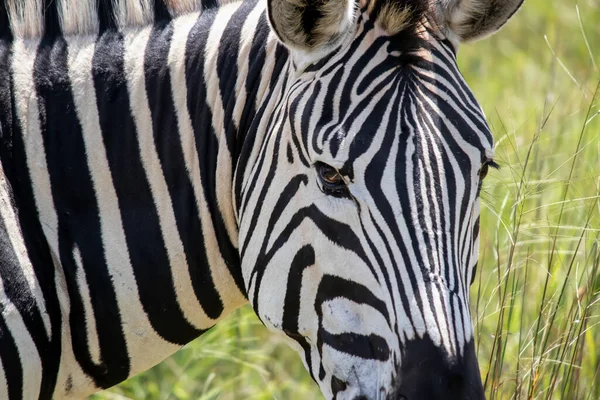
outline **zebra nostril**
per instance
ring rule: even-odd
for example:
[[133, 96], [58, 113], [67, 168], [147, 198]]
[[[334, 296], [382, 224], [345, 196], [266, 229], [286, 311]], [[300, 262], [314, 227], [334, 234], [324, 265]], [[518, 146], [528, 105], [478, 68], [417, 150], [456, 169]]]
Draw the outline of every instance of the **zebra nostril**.
[[456, 391], [463, 390], [463, 389], [465, 385], [465, 381], [464, 374], [457, 371], [454, 371], [451, 375], [448, 380], [448, 386], [450, 391]]
[[331, 386], [332, 392], [334, 395], [347, 389], [347, 383], [338, 378], [334, 376], [333, 375], [331, 382]]

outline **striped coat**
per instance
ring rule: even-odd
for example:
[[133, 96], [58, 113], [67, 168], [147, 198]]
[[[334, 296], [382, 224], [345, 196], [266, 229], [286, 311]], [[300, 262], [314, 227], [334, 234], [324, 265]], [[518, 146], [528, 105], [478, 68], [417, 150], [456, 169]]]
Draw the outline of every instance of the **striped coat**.
[[[396, 0], [328, 1], [252, 0], [221, 5], [190, 0], [2, 0], [0, 12], [0, 399], [81, 398], [151, 367], [249, 300], [266, 326], [289, 339], [327, 398], [482, 398], [468, 307], [468, 286], [475, 272], [478, 239], [478, 189], [487, 166], [492, 164], [492, 138], [483, 115], [455, 65], [457, 43], [497, 31], [520, 5], [520, 1]], [[440, 376], [439, 384], [429, 385], [432, 375]]]

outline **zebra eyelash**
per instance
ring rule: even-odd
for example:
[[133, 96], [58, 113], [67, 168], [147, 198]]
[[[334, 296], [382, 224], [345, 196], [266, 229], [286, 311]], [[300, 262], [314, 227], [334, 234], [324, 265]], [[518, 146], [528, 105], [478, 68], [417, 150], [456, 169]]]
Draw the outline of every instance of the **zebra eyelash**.
[[500, 170], [501, 169], [501, 165], [497, 163], [494, 159], [487, 159], [489, 160], [485, 160], [483, 164], [496, 170]]
[[484, 160], [481, 167], [478, 172], [479, 178], [480, 184], [479, 182], [478, 194], [481, 189], [481, 185], [482, 181], [487, 177], [488, 171], [490, 167], [497, 170], [500, 168], [500, 165], [496, 163], [493, 159], [489, 158], [491, 159]]

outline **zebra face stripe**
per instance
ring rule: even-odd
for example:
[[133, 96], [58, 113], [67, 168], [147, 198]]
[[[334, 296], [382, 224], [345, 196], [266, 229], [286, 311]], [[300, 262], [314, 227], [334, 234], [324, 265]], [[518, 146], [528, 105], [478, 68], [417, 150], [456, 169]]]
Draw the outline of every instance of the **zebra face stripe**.
[[[241, 191], [240, 238], [244, 278], [251, 303], [266, 325], [290, 338], [325, 395], [341, 398], [395, 396], [394, 388], [412, 393], [403, 383], [406, 376], [413, 376], [414, 348], [423, 348], [451, 364], [477, 365], [471, 349], [472, 327], [468, 306], [468, 288], [477, 256], [479, 171], [494, 143], [480, 109], [458, 71], [452, 49], [426, 29], [411, 34], [411, 44], [399, 47], [392, 37], [385, 35], [361, 12], [354, 34], [324, 59], [300, 72], [292, 62], [279, 81], [283, 93], [268, 124], [257, 162], [262, 164], [247, 177], [253, 183]], [[348, 196], [327, 195], [319, 176], [318, 165], [328, 165], [337, 170], [346, 185]], [[475, 381], [473, 396], [479, 396], [477, 368], [471, 368], [468, 379]], [[255, 231], [267, 232], [263, 238], [253, 235]]]

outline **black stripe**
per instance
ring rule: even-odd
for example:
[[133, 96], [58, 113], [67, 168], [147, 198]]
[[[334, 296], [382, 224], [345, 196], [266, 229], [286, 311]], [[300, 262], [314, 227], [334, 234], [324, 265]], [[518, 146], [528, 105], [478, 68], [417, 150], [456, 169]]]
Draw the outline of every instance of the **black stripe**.
[[371, 334], [367, 336], [351, 332], [339, 334], [332, 334], [321, 328], [318, 340], [320, 347], [325, 344], [334, 349], [360, 358], [370, 360], [387, 361], [390, 356], [390, 349], [385, 339], [379, 335]]
[[217, 184], [232, 184], [232, 182], [219, 182], [217, 176], [218, 138], [212, 124], [213, 116], [209, 106], [205, 100], [209, 98], [204, 77], [204, 54], [211, 26], [215, 22], [216, 10], [208, 10], [201, 15], [190, 32], [186, 50], [186, 82], [188, 105], [188, 109], [195, 135], [197, 152], [199, 159], [201, 178], [207, 204], [215, 231], [220, 252], [239, 290], [245, 294], [243, 279], [241, 274], [239, 253], [231, 241], [224, 223], [218, 204], [216, 189]]
[[[150, 36], [145, 55], [145, 67], [147, 95], [152, 117], [154, 140], [171, 199], [179, 233], [185, 252], [193, 288], [206, 314], [214, 320], [223, 313], [223, 303], [214, 285], [206, 252], [206, 248], [202, 241], [203, 235], [199, 211], [196, 204], [194, 189], [184, 162], [184, 155], [180, 140], [175, 136], [178, 129], [176, 113], [172, 99], [172, 87], [168, 62], [168, 57], [173, 31], [172, 25], [155, 26]], [[176, 325], [172, 329], [180, 329]]]
[[6, 381], [8, 385], [8, 400], [22, 400], [23, 392], [23, 369], [16, 344], [4, 318], [3, 313], [0, 312], [0, 358], [2, 362], [2, 367], [4, 371]]
[[[76, 112], [68, 74], [68, 55], [66, 42], [61, 38], [54, 41], [43, 40], [39, 47], [33, 73], [40, 111], [40, 123], [54, 203], [58, 219], [59, 257], [64, 270], [71, 307], [69, 320], [75, 357], [84, 371], [90, 375], [98, 386], [107, 388], [127, 378], [129, 374], [129, 361], [115, 291], [107, 268], [102, 241], [98, 207], [87, 162], [81, 127]], [[86, 315], [77, 281], [77, 266], [73, 252], [76, 246], [80, 252], [95, 317], [101, 355], [102, 365], [96, 365], [91, 360], [86, 333]]]
[[[303, 87], [297, 86], [290, 90], [290, 93], [293, 89], [293, 95], [289, 96], [293, 99], [289, 107], [289, 112], [286, 108], [286, 113], [289, 113], [283, 121], [289, 120], [289, 127], [293, 143], [300, 157], [300, 160], [305, 167], [310, 167], [312, 162], [305, 156], [310, 154], [307, 140], [310, 135], [303, 132], [309, 132], [310, 117], [314, 109], [314, 102], [316, 95], [320, 93], [321, 87], [321, 83], [317, 81], [313, 84], [308, 84], [302, 83]], [[300, 120], [300, 131], [296, 129], [298, 115]], [[315, 149], [317, 154], [321, 154], [320, 149]], [[301, 106], [305, 108], [299, 112]]]
[[[316, 154], [322, 154], [322, 147], [315, 141], [318, 137], [318, 132], [311, 132], [310, 128], [310, 124], [318, 113], [322, 110], [319, 109], [315, 110], [316, 105], [316, 101], [320, 96], [323, 84], [317, 80], [314, 84], [308, 85], [303, 89], [306, 94], [306, 98], [299, 96], [295, 98], [291, 106], [290, 119], [290, 124], [293, 128], [295, 125], [296, 115], [300, 102], [302, 105], [300, 120], [300, 132], [293, 132], [292, 136], [301, 138], [305, 154], [311, 154], [312, 149]], [[312, 145], [314, 146], [311, 150], [308, 141], [311, 135], [313, 139]], [[298, 149], [300, 154], [302, 154], [302, 150]]]
[[6, 5], [6, 1], [2, 0], [4, 1], [0, 1], [0, 39], [12, 39], [12, 34], [10, 28], [9, 19]]
[[60, 24], [58, 12], [58, 0], [43, 0], [44, 24], [44, 36], [49, 37], [53, 37], [62, 35], [62, 30]]
[[170, 21], [171, 19], [171, 15], [164, 0], [154, 0], [154, 17], [155, 23], [163, 22], [164, 21]]
[[115, 13], [113, 0], [97, 0], [97, 13], [99, 21], [99, 28], [100, 34], [108, 30], [117, 30], [117, 22], [115, 18]]
[[335, 349], [365, 359], [374, 359], [385, 362], [390, 356], [390, 350], [385, 339], [375, 334], [367, 336], [351, 332], [335, 335], [329, 333], [323, 326], [323, 303], [338, 298], [344, 298], [358, 304], [366, 304], [381, 313], [385, 320], [389, 322], [389, 316], [385, 303], [374, 295], [368, 288], [356, 282], [347, 280], [337, 276], [325, 275], [319, 284], [314, 306], [319, 319], [319, 332], [317, 340], [317, 347], [322, 355], [322, 346], [326, 344]]
[[314, 134], [312, 146], [316, 151], [318, 149], [317, 138], [322, 135], [322, 142], [326, 144], [329, 140], [330, 153], [335, 158], [339, 150], [340, 140], [336, 140], [339, 127], [339, 119], [322, 133], [322, 127], [327, 126], [329, 121], [334, 121], [334, 104], [336, 104], [337, 91], [341, 84], [344, 72], [344, 67], [339, 67], [333, 75], [329, 84], [328, 84], [325, 97], [323, 101], [323, 105], [317, 126], [318, 133], [317, 131], [315, 136]]
[[[138, 292], [142, 304], [152, 326], [161, 337], [173, 343], [185, 344], [192, 338], [201, 334], [185, 318], [178, 304], [156, 207], [142, 162], [136, 128], [131, 112], [131, 107], [124, 67], [123, 37], [115, 32], [106, 32], [97, 43], [92, 65], [101, 129], [114, 185], [117, 196], [131, 263], [138, 287]], [[139, 134], [152, 135], [151, 131]]]
[[219, 1], [217, 0], [203, 0], [202, 3], [202, 10], [214, 9], [218, 7], [219, 5]]
[[287, 281], [282, 320], [282, 329], [285, 334], [297, 342], [304, 349], [304, 359], [313, 380], [315, 380], [311, 359], [311, 348], [306, 338], [299, 333], [298, 319], [300, 312], [300, 305], [303, 272], [307, 268], [315, 264], [315, 254], [314, 250], [310, 245], [306, 245], [297, 252], [292, 261]]
[[[7, 160], [12, 157], [12, 135], [13, 113], [11, 97], [11, 76], [10, 76], [12, 56], [12, 52], [10, 39], [3, 38], [0, 31], [0, 157]], [[4, 5], [3, 1], [0, 5], [0, 24], [2, 23], [2, 8]], [[2, 31], [2, 24], [0, 27]]]

